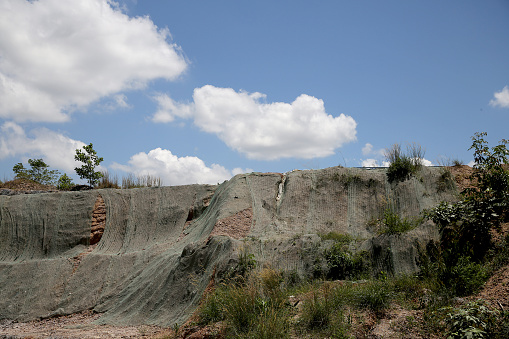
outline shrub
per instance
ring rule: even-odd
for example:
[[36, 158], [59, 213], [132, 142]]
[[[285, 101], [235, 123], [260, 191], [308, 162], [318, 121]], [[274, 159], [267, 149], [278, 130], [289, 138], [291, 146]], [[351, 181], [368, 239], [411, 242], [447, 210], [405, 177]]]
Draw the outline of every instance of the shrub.
[[424, 157], [424, 150], [418, 145], [415, 143], [407, 146], [407, 153], [402, 152], [400, 144], [395, 144], [385, 150], [386, 161], [389, 162], [389, 167], [387, 171], [387, 175], [389, 182], [400, 181], [404, 181], [411, 175], [416, 173], [422, 166], [422, 160]]
[[477, 262], [473, 262], [469, 257], [460, 257], [456, 265], [452, 267], [447, 268], [444, 278], [445, 282], [452, 288], [456, 295], [461, 296], [466, 296], [478, 292], [490, 275], [490, 271], [488, 266]]
[[380, 234], [387, 234], [391, 235], [396, 234], [400, 234], [411, 230], [417, 227], [421, 220], [417, 219], [414, 220], [406, 218], [402, 218], [395, 212], [393, 208], [389, 207], [385, 209], [384, 214], [382, 220], [382, 226], [380, 230]]
[[483, 138], [487, 133], [476, 133], [473, 138], [473, 143], [470, 149], [474, 149], [474, 157], [475, 161], [473, 179], [477, 179], [478, 187], [465, 190], [462, 194], [462, 200], [453, 204], [443, 202], [435, 208], [425, 212], [425, 216], [438, 225], [440, 231], [442, 251], [446, 266], [455, 266], [460, 257], [468, 256], [481, 263], [492, 246], [492, 231], [499, 229], [501, 223], [509, 219], [507, 211], [509, 207], [509, 175], [502, 165], [507, 164], [509, 152], [506, 147], [507, 141], [502, 139], [501, 144], [490, 149]]
[[57, 187], [60, 190], [70, 190], [75, 184], [73, 183], [71, 178], [64, 173], [58, 180]]
[[320, 238], [323, 240], [334, 240], [336, 243], [347, 244], [354, 240], [353, 239], [352, 236], [351, 236], [347, 234], [343, 234], [335, 232], [330, 232], [326, 234], [319, 234]]
[[199, 309], [199, 324], [203, 325], [213, 323], [224, 320], [225, 314], [224, 315], [223, 305], [222, 301], [224, 297], [224, 289], [220, 288], [216, 288], [213, 292], [207, 295], [204, 301], [201, 305]]
[[327, 278], [332, 279], [345, 279], [349, 277], [352, 273], [354, 266], [352, 256], [350, 252], [343, 249], [343, 245], [340, 243], [336, 243], [329, 249], [324, 252], [327, 263], [328, 270], [327, 274]]
[[497, 313], [488, 307], [481, 301], [468, 303], [466, 308], [451, 309], [451, 311], [447, 316], [446, 322], [447, 328], [446, 336], [447, 334], [450, 339], [457, 338], [493, 338], [490, 333], [497, 329]]

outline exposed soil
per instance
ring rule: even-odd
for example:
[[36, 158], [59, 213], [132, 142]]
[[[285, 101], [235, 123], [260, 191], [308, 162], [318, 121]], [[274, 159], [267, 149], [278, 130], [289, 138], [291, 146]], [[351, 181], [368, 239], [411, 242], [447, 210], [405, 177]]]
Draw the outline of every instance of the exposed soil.
[[28, 193], [53, 192], [59, 191], [55, 186], [45, 185], [35, 182], [31, 180], [23, 179], [13, 179], [15, 180], [8, 181], [4, 183], [0, 183], [0, 194], [6, 195], [10, 195]]
[[172, 332], [171, 330], [153, 326], [135, 326], [123, 327], [107, 325], [99, 325], [92, 323], [100, 317], [100, 315], [89, 311], [66, 316], [63, 316], [23, 323], [8, 321], [4, 320], [0, 321], [0, 338], [56, 338], [76, 339], [79, 338], [159, 338], [170, 337]]
[[253, 213], [252, 208], [248, 208], [226, 218], [217, 221], [209, 237], [221, 235], [225, 235], [236, 239], [240, 239], [246, 237], [250, 231], [253, 220]]
[[467, 165], [460, 165], [458, 166], [454, 166], [446, 167], [451, 173], [458, 187], [460, 192], [467, 188], [471, 188], [475, 187], [475, 183], [471, 179], [474, 169]]

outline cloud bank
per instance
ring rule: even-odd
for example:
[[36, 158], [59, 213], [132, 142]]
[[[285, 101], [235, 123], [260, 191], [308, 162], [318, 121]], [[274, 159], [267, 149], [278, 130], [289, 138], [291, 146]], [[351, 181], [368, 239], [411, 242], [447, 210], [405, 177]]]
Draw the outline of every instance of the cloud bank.
[[325, 110], [323, 100], [304, 94], [300, 95], [291, 103], [276, 102], [270, 103], [264, 103], [266, 96], [261, 93], [237, 92], [230, 88], [221, 88], [208, 85], [194, 89], [193, 103], [180, 103], [163, 94], [154, 98], [158, 103], [158, 110], [151, 119], [155, 122], [170, 122], [178, 118], [192, 118], [196, 126], [206, 132], [215, 134], [232, 149], [244, 154], [249, 158], [263, 160], [273, 160], [283, 158], [299, 158], [308, 159], [328, 156], [334, 154], [334, 150], [345, 144], [356, 140], [356, 122], [352, 117], [342, 114], [337, 117], [327, 114]]
[[13, 122], [6, 122], [0, 128], [0, 160], [9, 157], [20, 156], [26, 158], [24, 161], [29, 158], [43, 158], [46, 163], [52, 168], [62, 170], [68, 173], [74, 173], [74, 168], [82, 164], [74, 161], [75, 150], [84, 146], [83, 142], [71, 139], [63, 135], [47, 129], [48, 128], [37, 128], [33, 130], [27, 135], [22, 127]]
[[[18, 122], [29, 121], [61, 122], [69, 119], [69, 114], [77, 109], [82, 109], [101, 98], [115, 95], [122, 91], [144, 87], [148, 81], [156, 78], [175, 79], [185, 71], [187, 63], [180, 53], [179, 47], [168, 42], [171, 33], [166, 29], [160, 29], [147, 17], [131, 18], [124, 14], [113, 1], [105, 0], [72, 1], [50, 0], [27, 1], [19, 0], [2, 0], [0, 4], [0, 76], [0, 118], [11, 119]], [[125, 105], [125, 97], [114, 98], [120, 106]]]
[[505, 86], [501, 91], [497, 92], [494, 93], [494, 99], [491, 100], [489, 104], [492, 106], [496, 107], [509, 108], [509, 87]]
[[175, 155], [170, 151], [165, 149], [157, 148], [146, 153], [141, 152], [132, 156], [128, 162], [128, 165], [114, 164], [110, 167], [115, 170], [119, 170], [132, 173], [143, 176], [148, 175], [161, 178], [164, 186], [172, 185], [195, 184], [195, 183], [204, 184], [216, 184], [230, 179], [233, 175], [252, 171], [248, 169], [244, 170], [237, 168], [231, 171], [217, 164], [213, 164], [208, 168], [202, 160], [194, 156], [179, 157]]

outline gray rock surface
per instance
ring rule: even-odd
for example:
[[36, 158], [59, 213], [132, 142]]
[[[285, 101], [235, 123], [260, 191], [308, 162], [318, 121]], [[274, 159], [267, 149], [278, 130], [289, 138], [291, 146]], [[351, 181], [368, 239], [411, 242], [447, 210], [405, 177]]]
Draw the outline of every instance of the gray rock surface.
[[[89, 309], [104, 313], [99, 321], [119, 325], [151, 324], [168, 326], [185, 321], [196, 307], [214, 272], [225, 272], [235, 264], [239, 250], [243, 248], [254, 254], [258, 263], [270, 263], [273, 267], [308, 275], [316, 260], [330, 243], [322, 240], [317, 234], [332, 232], [348, 234], [356, 239], [356, 249], [368, 251], [374, 260], [374, 270], [384, 270], [396, 274], [411, 273], [417, 270], [418, 247], [438, 238], [437, 229], [429, 222], [407, 233], [399, 235], [378, 235], [372, 224], [390, 203], [402, 216], [413, 216], [443, 200], [455, 200], [456, 190], [437, 190], [441, 172], [439, 168], [425, 168], [415, 177], [400, 183], [387, 183], [385, 169], [374, 170], [335, 167], [321, 170], [295, 171], [283, 175], [278, 173], [238, 175], [219, 186], [199, 185], [122, 190], [108, 189], [77, 192], [0, 196], [0, 318], [22, 321], [73, 313]], [[95, 247], [89, 246], [94, 203], [100, 194], [106, 204], [106, 223], [103, 236]]]

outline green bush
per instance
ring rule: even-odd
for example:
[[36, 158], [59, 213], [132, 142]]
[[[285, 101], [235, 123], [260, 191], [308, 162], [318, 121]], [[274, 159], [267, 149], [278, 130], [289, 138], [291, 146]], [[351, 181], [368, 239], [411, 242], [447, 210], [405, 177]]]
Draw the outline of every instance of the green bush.
[[[451, 312], [447, 316], [446, 322], [447, 330], [446, 334], [448, 339], [457, 339], [484, 338], [493, 338], [499, 327], [498, 312], [491, 310], [486, 304], [481, 301], [477, 301], [466, 304], [466, 308], [450, 308]], [[507, 333], [505, 333], [506, 337], [507, 339]]]
[[410, 158], [406, 157], [401, 157], [392, 162], [391, 162], [387, 171], [387, 175], [389, 182], [402, 181], [406, 180], [411, 174], [415, 172], [414, 167]]
[[402, 152], [400, 144], [395, 144], [385, 150], [385, 155], [386, 159], [389, 163], [389, 167], [387, 171], [387, 175], [389, 182], [402, 181], [406, 180], [411, 175], [416, 173], [422, 166], [422, 160], [424, 157], [424, 150], [418, 145], [414, 143], [407, 146], [407, 153]]
[[331, 248], [324, 251], [324, 256], [327, 263], [327, 273], [326, 275], [328, 279], [339, 280], [357, 278], [367, 275], [371, 267], [368, 255], [365, 251], [354, 254], [349, 250], [347, 248], [345, 244], [339, 243], [335, 243]]
[[330, 232], [326, 234], [319, 234], [320, 238], [323, 240], [333, 240], [337, 243], [343, 244], [347, 244], [354, 240], [353, 239], [352, 236], [351, 236], [347, 234], [343, 234], [335, 232]]
[[477, 292], [496, 266], [508, 259], [503, 248], [495, 244], [492, 237], [500, 228], [501, 223], [509, 221], [509, 174], [504, 168], [508, 161], [509, 151], [506, 147], [508, 141], [502, 140], [498, 146], [489, 148], [484, 138], [487, 133], [476, 133], [472, 138], [473, 142], [470, 149], [474, 151], [474, 173], [471, 178], [478, 186], [462, 191], [462, 199], [455, 203], [443, 202], [429, 211], [425, 211], [424, 216], [430, 219], [438, 226], [440, 233], [440, 246], [434, 261], [438, 269], [437, 279], [441, 281], [456, 294], [462, 296]]
[[396, 234], [400, 234], [411, 230], [417, 227], [421, 220], [417, 219], [414, 220], [406, 218], [402, 218], [390, 207], [385, 209], [384, 214], [382, 220], [382, 226], [380, 230], [380, 234], [387, 234], [391, 235]]
[[447, 285], [451, 287], [457, 296], [467, 296], [479, 291], [489, 277], [490, 275], [490, 270], [488, 266], [471, 260], [470, 257], [461, 257], [455, 266], [448, 268], [445, 274], [444, 279]]
[[60, 190], [70, 190], [75, 184], [73, 183], [71, 178], [64, 173], [58, 180], [57, 187]]

